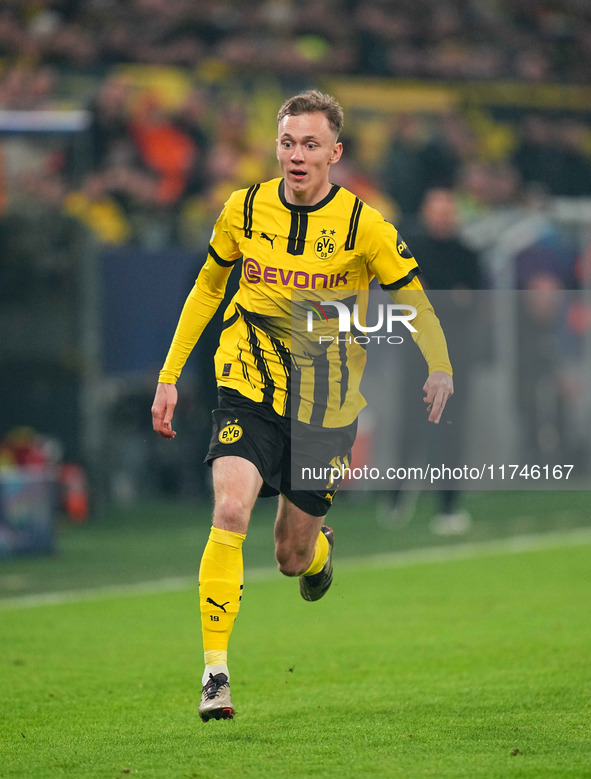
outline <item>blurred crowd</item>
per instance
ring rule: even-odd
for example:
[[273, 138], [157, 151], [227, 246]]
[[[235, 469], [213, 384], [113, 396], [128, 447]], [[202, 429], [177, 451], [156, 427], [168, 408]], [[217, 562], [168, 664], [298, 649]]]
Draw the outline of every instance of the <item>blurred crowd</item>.
[[[240, 90], [219, 97], [214, 88], [187, 80], [178, 98], [168, 102], [159, 91], [138, 83], [127, 72], [116, 70], [93, 82], [86, 103], [87, 126], [84, 132], [61, 138], [5, 135], [0, 142], [0, 214], [11, 215], [41, 210], [58, 211], [91, 230], [100, 243], [119, 245], [133, 240], [158, 245], [177, 243], [201, 248], [224, 201], [232, 190], [277, 175], [272, 132], [275, 111], [282, 98], [279, 83]], [[380, 143], [368, 157], [363, 121], [356, 121], [354, 111], [349, 112], [344, 138], [345, 156], [334, 172], [335, 182], [346, 186], [394, 221], [417, 212], [427, 191], [443, 186], [456, 192], [463, 219], [468, 222], [494, 209], [520, 203], [533, 189], [541, 195], [569, 197], [591, 196], [591, 127], [584, 114], [524, 111], [512, 121], [498, 120], [486, 113], [463, 110], [406, 112], [393, 109], [379, 114]], [[20, 81], [34, 84], [37, 96], [43, 92], [50, 105], [55, 78], [21, 68], [7, 73], [0, 85], [0, 106], [4, 105], [2, 86]]]
[[124, 62], [154, 63], [194, 68], [205, 63], [289, 74], [315, 71], [453, 79], [516, 79], [529, 82], [559, 81], [588, 83], [591, 77], [591, 11], [585, 0], [557, 0], [542, 3], [532, 0], [444, 0], [434, 3], [429, 0], [339, 0], [251, 0], [247, 2], [196, 0], [4, 0], [0, 14], [0, 55], [86, 71]]
[[[324, 3], [271, 0], [204, 2], [197, 0], [4, 0], [0, 12], [0, 109], [88, 108], [88, 130], [60, 144], [44, 135], [36, 148], [30, 136], [18, 143], [12, 136], [0, 136], [0, 212], [11, 214], [47, 208], [89, 228], [101, 243], [122, 244], [136, 239], [154, 245], [176, 242], [201, 246], [228, 192], [276, 174], [271, 128], [284, 89], [317, 80], [317, 73], [458, 80], [509, 79], [519, 83], [588, 83], [591, 72], [591, 10], [580, 0], [540, 3], [529, 0], [445, 0], [436, 4], [422, 0], [328, 0]], [[442, 186], [456, 191], [463, 218], [468, 221], [492, 209], [519, 202], [532, 187], [549, 196], [591, 196], [591, 125], [583, 105], [578, 113], [516, 111], [509, 121], [463, 108], [439, 114], [402, 112], [393, 104], [391, 113], [381, 112], [380, 149], [368, 160], [367, 144], [354, 121], [345, 129], [346, 156], [336, 172], [337, 179], [394, 220], [416, 213], [427, 191]], [[174, 66], [183, 85], [173, 96], [134, 79], [128, 68], [137, 64]], [[239, 73], [254, 78], [252, 89], [231, 88]], [[230, 86], [222, 96], [215, 91], [220, 82]]]

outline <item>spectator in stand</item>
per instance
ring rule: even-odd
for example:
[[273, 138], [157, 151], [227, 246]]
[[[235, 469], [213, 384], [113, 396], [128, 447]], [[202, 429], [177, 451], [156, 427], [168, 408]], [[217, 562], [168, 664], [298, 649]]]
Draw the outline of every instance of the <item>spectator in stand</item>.
[[341, 136], [343, 145], [347, 152], [346, 157], [341, 159], [335, 168], [332, 177], [333, 183], [346, 188], [352, 192], [364, 202], [380, 211], [386, 220], [394, 223], [398, 221], [398, 212], [395, 204], [390, 197], [379, 189], [376, 181], [362, 169], [356, 160], [357, 141], [353, 136], [347, 137]]
[[115, 199], [109, 193], [107, 175], [98, 173], [90, 173], [85, 177], [82, 188], [78, 191], [71, 192], [67, 197], [65, 203], [65, 209], [66, 213], [77, 219], [89, 228], [100, 243], [121, 245], [131, 238], [132, 229], [124, 211]]
[[403, 114], [395, 118], [393, 132], [383, 168], [382, 186], [385, 191], [395, 202], [400, 212], [404, 215], [416, 214], [426, 191], [433, 187], [448, 187], [452, 185], [458, 162], [457, 154], [444, 137], [430, 129], [426, 120], [411, 114]]
[[156, 201], [165, 208], [173, 206], [181, 199], [186, 190], [191, 172], [196, 160], [198, 151], [195, 143], [189, 135], [174, 124], [156, 95], [148, 93], [141, 98], [131, 119], [129, 128], [130, 134], [135, 143], [141, 160], [149, 172], [153, 174], [156, 181]]
[[[15, 258], [22, 264], [25, 278], [27, 265], [32, 273], [27, 289], [27, 297], [37, 300], [40, 308], [45, 303], [54, 307], [54, 323], [57, 327], [59, 321], [76, 308], [76, 279], [84, 243], [84, 233], [77, 221], [63, 211], [67, 190], [66, 183], [60, 173], [48, 167], [48, 169], [24, 174], [21, 181], [21, 197], [12, 201], [5, 217], [5, 225], [9, 228], [10, 240], [6, 258]], [[70, 312], [62, 310], [59, 302], [67, 298]]]
[[[145, 128], [140, 121], [134, 126], [130, 117], [131, 106], [134, 98], [134, 89], [131, 82], [125, 75], [113, 74], [103, 82], [90, 109], [91, 119], [88, 131], [88, 156], [86, 176], [73, 191], [67, 207], [82, 221], [98, 219], [96, 225], [89, 225], [97, 234], [101, 241], [118, 243], [124, 240], [130, 229], [128, 221], [131, 214], [139, 210], [151, 209], [158, 205], [168, 207], [167, 197], [162, 197], [162, 180], [165, 174], [150, 166], [149, 147], [148, 141], [140, 148], [136, 142]], [[68, 150], [66, 166], [70, 179], [74, 180], [78, 159], [77, 148], [73, 143]], [[171, 120], [166, 116], [162, 123], [170, 126]], [[138, 132], [138, 136], [134, 137], [134, 127]]]
[[129, 105], [132, 94], [132, 86], [130, 80], [120, 75], [116, 74], [106, 78], [102, 83], [97, 95], [90, 108], [91, 119], [88, 132], [90, 163], [92, 169], [105, 169], [116, 157], [119, 161], [124, 155], [135, 162], [135, 153], [128, 129], [128, 115]]
[[418, 220], [405, 225], [405, 238], [421, 258], [421, 273], [429, 290], [472, 290], [482, 288], [482, 276], [478, 256], [464, 244], [459, 235], [460, 222], [456, 196], [451, 189], [436, 188], [428, 190], [422, 202]]
[[543, 51], [541, 45], [537, 46], [518, 52], [514, 59], [513, 65], [515, 74], [519, 81], [526, 82], [542, 83], [552, 80], [551, 77], [553, 66], [551, 55]]
[[206, 129], [206, 115], [209, 108], [208, 101], [202, 90], [193, 88], [184, 100], [179, 110], [174, 117], [174, 123], [179, 130], [191, 139], [194, 147], [194, 154], [187, 178], [184, 196], [189, 197], [201, 194], [206, 188], [208, 184], [207, 165], [207, 157], [211, 143], [210, 137]]
[[43, 109], [49, 106], [57, 86], [57, 76], [54, 69], [46, 66], [34, 67], [26, 67], [22, 65], [6, 68], [0, 79], [0, 107], [10, 110], [20, 110]]
[[568, 118], [553, 120], [543, 115], [530, 115], [523, 121], [521, 141], [513, 156], [513, 162], [522, 176], [525, 183], [543, 185], [551, 195], [574, 197], [591, 195], [591, 158], [585, 150], [585, 127], [581, 122]]
[[230, 183], [235, 187], [246, 186], [267, 172], [270, 159], [275, 167], [276, 162], [266, 149], [255, 144], [252, 140], [248, 113], [244, 105], [238, 102], [233, 102], [226, 105], [218, 115], [213, 139], [208, 159], [208, 176], [214, 187], [223, 182]]
[[498, 209], [509, 208], [513, 207], [519, 202], [521, 195], [521, 179], [518, 171], [514, 166], [509, 163], [501, 162], [491, 166], [490, 171], [490, 182], [489, 186], [490, 194], [490, 201], [493, 206]]
[[550, 193], [554, 193], [557, 185], [563, 178], [562, 166], [563, 162], [562, 156], [555, 142], [552, 124], [545, 116], [532, 114], [526, 117], [521, 126], [521, 140], [513, 156], [512, 162], [519, 172], [525, 184], [535, 183], [544, 185]]
[[42, 62], [88, 72], [103, 65], [137, 62], [192, 68], [202, 62], [213, 61], [239, 68], [284, 72], [284, 62], [290, 62], [290, 75], [328, 72], [459, 80], [496, 78], [532, 82], [589, 83], [591, 76], [591, 37], [586, 3], [562, 0], [545, 5], [526, 0], [519, 3], [503, 0], [492, 3], [457, 0], [417, 0], [394, 3], [383, 0], [329, 0], [321, 4], [308, 0], [297, 4], [292, 0], [256, 0], [215, 3], [159, 0], [92, 2], [40, 2], [36, 0], [5, 1], [0, 12], [0, 55], [3, 59]]
[[354, 15], [355, 40], [357, 45], [355, 72], [374, 75], [383, 74], [389, 71], [391, 44], [405, 28], [410, 20], [388, 8], [386, 4], [377, 0], [369, 0], [369, 2], [356, 4]]
[[[424, 410], [415, 401], [416, 387], [420, 382], [420, 367], [410, 351], [404, 353], [406, 361], [400, 380], [401, 406], [405, 411], [400, 433], [399, 450], [411, 466], [418, 464], [413, 458], [426, 462], [440, 461], [453, 468], [462, 466], [462, 444], [465, 416], [468, 403], [470, 370], [475, 356], [471, 336], [475, 329], [477, 302], [472, 291], [483, 287], [483, 276], [478, 255], [463, 243], [459, 233], [459, 214], [454, 192], [448, 189], [430, 189], [424, 197], [417, 221], [406, 223], [403, 234], [411, 251], [420, 257], [421, 281], [426, 289], [433, 290], [430, 295], [447, 335], [450, 355], [454, 361], [455, 396], [449, 402], [449, 422], [433, 433], [420, 423]], [[438, 493], [439, 510], [431, 524], [432, 532], [442, 535], [465, 533], [470, 524], [470, 516], [459, 508], [460, 493], [457, 489], [445, 488]], [[406, 491], [391, 492], [390, 510], [397, 514], [408, 512], [417, 495]], [[417, 436], [417, 431], [423, 431], [423, 437]]]
[[457, 199], [457, 205], [463, 222], [469, 223], [487, 214], [490, 210], [493, 188], [492, 183], [493, 179], [491, 165], [483, 160], [471, 160], [462, 166], [458, 172], [458, 176], [455, 188]]
[[518, 281], [521, 288], [526, 290], [519, 298], [517, 337], [517, 372], [515, 389], [520, 426], [521, 455], [524, 461], [551, 465], [576, 461], [576, 437], [569, 428], [569, 416], [581, 390], [577, 385], [581, 378], [574, 366], [581, 365], [580, 342], [568, 323], [568, 309], [574, 298], [564, 291], [572, 286], [572, 266], [568, 267], [569, 260], [574, 263], [574, 253], [565, 246], [552, 248], [537, 245], [518, 255]]
[[584, 152], [586, 129], [582, 123], [573, 119], [563, 119], [556, 124], [555, 129], [557, 146], [562, 159], [562, 174], [559, 185], [554, 192], [559, 195], [573, 197], [584, 196], [591, 197], [591, 160], [589, 154]]

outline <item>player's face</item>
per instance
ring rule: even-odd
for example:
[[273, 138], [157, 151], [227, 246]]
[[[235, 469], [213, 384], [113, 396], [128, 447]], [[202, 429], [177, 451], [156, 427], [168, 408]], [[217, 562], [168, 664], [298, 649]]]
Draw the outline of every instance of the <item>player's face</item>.
[[342, 144], [337, 141], [326, 116], [321, 111], [293, 116], [287, 116], [282, 119], [278, 126], [277, 153], [280, 168], [285, 181], [285, 196], [288, 202], [298, 205], [313, 205], [323, 199], [330, 191], [329, 171], [331, 165], [339, 161], [342, 151]]

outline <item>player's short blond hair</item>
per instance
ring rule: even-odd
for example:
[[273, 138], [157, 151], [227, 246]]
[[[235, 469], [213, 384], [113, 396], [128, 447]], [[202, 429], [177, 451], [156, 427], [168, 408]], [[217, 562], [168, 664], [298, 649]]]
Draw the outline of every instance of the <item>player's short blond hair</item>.
[[342, 129], [344, 121], [343, 109], [334, 97], [316, 90], [309, 90], [292, 97], [286, 100], [279, 110], [277, 118], [278, 124], [287, 116], [295, 116], [303, 114], [319, 112], [324, 113], [328, 120], [331, 129], [335, 132], [337, 139]]

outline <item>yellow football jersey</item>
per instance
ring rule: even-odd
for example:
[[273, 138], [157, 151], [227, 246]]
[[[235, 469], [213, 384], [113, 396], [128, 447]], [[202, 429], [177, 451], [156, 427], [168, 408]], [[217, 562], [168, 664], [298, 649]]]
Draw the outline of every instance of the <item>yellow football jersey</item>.
[[[255, 401], [271, 404], [278, 414], [329, 427], [345, 426], [354, 420], [365, 403], [359, 388], [365, 362], [365, 349], [341, 338], [321, 345], [300, 327], [294, 327], [292, 301], [309, 302], [338, 299], [354, 303], [360, 291], [366, 291], [374, 275], [384, 289], [397, 290], [409, 284], [420, 271], [416, 261], [392, 224], [346, 189], [333, 185], [327, 197], [313, 206], [295, 206], [285, 200], [283, 179], [279, 178], [232, 193], [215, 225], [207, 258], [195, 286], [195, 300], [200, 299], [200, 309], [209, 308], [203, 316], [206, 322], [221, 298], [232, 267], [242, 258], [242, 272], [239, 289], [226, 309], [215, 362], [217, 385], [232, 388]], [[176, 336], [159, 380], [175, 382], [189, 352], [203, 328], [200, 324], [184, 341]]]

